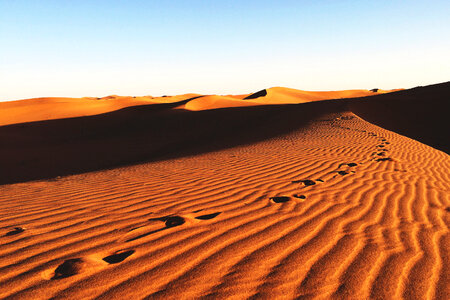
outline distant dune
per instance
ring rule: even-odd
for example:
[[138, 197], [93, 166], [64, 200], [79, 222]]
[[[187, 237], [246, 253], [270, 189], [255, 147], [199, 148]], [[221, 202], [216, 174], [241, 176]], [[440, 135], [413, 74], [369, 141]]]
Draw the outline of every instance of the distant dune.
[[182, 108], [190, 110], [203, 110], [219, 108], [252, 106], [268, 104], [276, 104], [301, 103], [329, 99], [359, 97], [370, 96], [390, 92], [380, 90], [373, 92], [366, 90], [349, 90], [330, 92], [311, 92], [279, 87], [267, 89], [266, 96], [254, 98], [253, 95], [230, 95], [226, 96], [212, 95], [188, 94], [158, 97], [146, 96], [137, 97], [112, 95], [101, 98], [90, 97], [80, 98], [38, 98], [6, 102], [0, 102], [0, 126], [14, 124], [39, 121], [78, 117], [96, 115], [118, 110], [128, 107], [143, 105], [167, 103], [176, 103], [181, 101], [190, 100], [183, 104]]
[[42, 98], [0, 103], [0, 299], [194, 299], [199, 298], [230, 299], [450, 299], [450, 168], [447, 107], [450, 86], [448, 82], [409, 90], [359, 90], [312, 92], [275, 87], [243, 95], [208, 95], [190, 94], [162, 97], [109, 96], [102, 98]]

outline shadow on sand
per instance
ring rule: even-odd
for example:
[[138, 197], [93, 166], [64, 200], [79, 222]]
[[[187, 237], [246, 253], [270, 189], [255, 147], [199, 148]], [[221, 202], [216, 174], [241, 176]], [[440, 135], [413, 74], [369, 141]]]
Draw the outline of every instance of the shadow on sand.
[[385, 128], [418, 140], [444, 151], [448, 151], [449, 141], [445, 133], [447, 113], [445, 107], [450, 91], [450, 83], [442, 84], [365, 98], [341, 99], [298, 104], [272, 105], [228, 108], [200, 111], [190, 111], [173, 108], [190, 100], [175, 103], [146, 105], [131, 107], [100, 115], [17, 124], [0, 127], [0, 184], [4, 184], [51, 178], [126, 165], [161, 160], [212, 151], [230, 147], [252, 143], [287, 133], [305, 126], [308, 122], [328, 113], [351, 110], [368, 121]]

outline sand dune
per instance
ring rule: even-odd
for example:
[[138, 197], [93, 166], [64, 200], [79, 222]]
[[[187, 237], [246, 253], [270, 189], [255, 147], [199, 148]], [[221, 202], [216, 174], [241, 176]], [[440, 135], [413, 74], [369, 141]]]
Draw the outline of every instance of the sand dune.
[[[410, 121], [421, 106], [427, 114], [435, 108], [434, 115], [420, 116], [419, 121], [442, 117], [450, 83], [438, 85], [363, 98], [321, 101], [300, 91], [271, 88], [262, 97], [190, 95], [174, 99], [147, 99], [151, 104], [139, 102], [116, 109], [77, 118], [37, 119], [29, 123], [13, 124], [0, 127], [0, 138], [5, 141], [0, 149], [1, 181], [0, 194], [0, 298], [19, 299], [192, 299], [196, 298], [331, 299], [448, 299], [450, 295], [450, 237], [448, 225], [450, 220], [450, 160], [448, 154], [390, 130], [402, 129], [403, 133], [439, 144], [443, 122], [422, 122], [420, 128]], [[332, 91], [326, 99], [365, 96], [352, 91], [338, 98]], [[278, 96], [282, 105], [273, 103]], [[390, 116], [404, 113], [394, 120]], [[87, 171], [95, 172], [66, 176]]]
[[266, 89], [267, 93], [264, 97], [253, 98], [252, 101], [244, 98], [253, 96], [249, 94], [243, 95], [229, 95], [225, 96], [213, 95], [187, 94], [172, 96], [155, 97], [149, 96], [136, 97], [111, 95], [101, 98], [90, 97], [78, 98], [38, 98], [6, 102], [0, 102], [0, 126], [30, 122], [78, 117], [102, 114], [129, 107], [133, 107], [141, 105], [181, 102], [187, 100], [191, 100], [186, 103], [180, 103], [180, 108], [194, 111], [220, 108], [254, 106], [265, 104], [275, 104], [302, 103], [306, 102], [330, 99], [360, 97], [369, 96], [391, 92], [397, 90], [387, 91], [377, 90], [377, 92], [365, 90], [349, 90], [330, 92], [311, 92], [279, 87]]
[[81, 98], [38, 98], [14, 101], [6, 102], [0, 102], [0, 126], [12, 124], [67, 118], [95, 115], [106, 113], [128, 107], [158, 103], [169, 103], [176, 102], [199, 96], [198, 94], [186, 94], [177, 96], [163, 97], [156, 97], [146, 96], [142, 97], [120, 96], [113, 95], [100, 98], [89, 97]]

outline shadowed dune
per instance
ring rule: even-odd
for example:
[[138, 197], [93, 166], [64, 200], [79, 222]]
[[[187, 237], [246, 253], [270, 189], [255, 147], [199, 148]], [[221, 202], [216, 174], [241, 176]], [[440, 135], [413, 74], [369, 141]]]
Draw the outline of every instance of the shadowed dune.
[[244, 100], [249, 99], [253, 99], [266, 96], [267, 94], [267, 90], [265, 89], [260, 91], [259, 91], [248, 96], [244, 98]]
[[423, 103], [424, 96], [429, 94], [426, 99], [433, 103], [432, 107], [442, 107], [446, 104], [442, 97], [449, 91], [449, 83], [429, 87], [363, 98], [343, 99], [295, 104], [227, 108], [196, 111], [173, 109], [197, 101], [205, 100], [203, 96], [198, 96], [177, 102], [132, 106], [108, 113], [93, 116], [15, 124], [0, 127], [0, 164], [4, 167], [0, 173], [0, 183], [9, 183], [48, 178], [90, 171], [146, 161], [151, 161], [205, 152], [238, 145], [251, 143], [285, 133], [300, 128], [313, 119], [327, 113], [351, 110], [368, 120], [392, 130], [399, 129], [400, 133], [424, 141], [445, 151], [448, 151], [448, 141], [443, 133], [446, 126], [444, 117], [436, 117], [444, 114], [445, 109], [437, 109], [434, 115]]
[[[435, 116], [442, 116], [449, 83], [438, 85], [363, 98], [312, 101], [308, 103], [208, 109], [229, 101], [260, 101], [271, 94], [248, 100], [244, 96], [202, 97], [181, 101], [167, 97], [166, 102], [135, 106], [96, 115], [7, 125], [0, 128], [0, 298], [11, 299], [378, 299], [450, 299], [450, 159], [448, 154], [390, 130], [396, 126], [407, 134], [438, 142], [440, 122], [433, 122], [432, 116], [421, 116], [423, 131], [411, 124], [415, 110], [430, 103], [437, 106]], [[17, 182], [66, 175], [72, 173], [84, 173], [45, 180]], [[404, 115], [395, 122], [388, 117], [404, 111]], [[198, 110], [188, 110], [185, 106], [193, 102]], [[384, 124], [388, 129], [370, 123]]]
[[96, 115], [118, 110], [123, 108], [135, 106], [162, 103], [172, 103], [181, 101], [194, 99], [202, 95], [194, 94], [185, 94], [168, 97], [157, 97], [147, 96], [137, 97], [112, 95], [101, 98], [90, 97], [78, 98], [59, 98], [55, 97], [47, 98], [38, 98], [5, 102], [0, 102], [0, 126], [14, 124], [38, 121], [68, 118], [84, 116]]
[[450, 139], [448, 138], [449, 124], [450, 88], [450, 82], [438, 84], [424, 87], [420, 87], [388, 94], [374, 96], [363, 101], [358, 101], [357, 99], [349, 100], [349, 110], [368, 121], [385, 128], [407, 136], [450, 154]]
[[278, 135], [303, 126], [312, 118], [332, 110], [342, 105], [301, 107], [291, 105], [246, 107], [199, 111], [176, 110], [170, 109], [180, 104], [160, 104], [132, 107], [101, 115], [85, 117], [27, 123], [0, 127], [1, 144], [0, 153], [0, 164], [5, 167], [0, 174], [0, 183], [8, 183], [54, 177], [150, 160], [162, 159], [199, 153], [237, 145], [251, 143]]

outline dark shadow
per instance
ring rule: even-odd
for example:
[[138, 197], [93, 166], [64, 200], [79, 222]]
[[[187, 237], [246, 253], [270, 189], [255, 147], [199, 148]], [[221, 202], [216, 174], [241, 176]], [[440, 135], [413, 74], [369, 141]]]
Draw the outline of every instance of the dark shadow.
[[306, 186], [316, 185], [315, 184], [317, 183], [315, 181], [311, 180], [307, 179], [309, 180], [296, 180], [291, 182], [294, 183], [302, 183]]
[[128, 251], [124, 251], [118, 252], [112, 255], [106, 256], [108, 257], [103, 258], [104, 261], [110, 264], [114, 264], [119, 263], [123, 261], [130, 256], [135, 253], [135, 250], [126, 250]]
[[286, 196], [275, 196], [277, 197], [272, 197], [269, 199], [276, 203], [284, 203], [289, 201], [290, 199], [290, 197]]
[[170, 228], [182, 225], [185, 223], [185, 219], [183, 217], [177, 216], [163, 216], [165, 217], [152, 218], [148, 220], [151, 221], [161, 221], [165, 223], [165, 227], [148, 232], [135, 237], [131, 238], [125, 241], [128, 242], [133, 241], [150, 235], [167, 229]]
[[199, 216], [195, 217], [196, 219], [205, 220], [209, 220], [214, 218], [220, 214], [221, 214], [221, 212], [217, 212], [215, 213], [204, 215]]
[[10, 125], [0, 127], [0, 184], [4, 184], [44, 179], [146, 162], [151, 162], [213, 151], [236, 146], [250, 144], [294, 131], [325, 114], [350, 110], [367, 121], [417, 140], [448, 153], [450, 140], [447, 136], [448, 126], [446, 105], [450, 89], [450, 82], [441, 84], [361, 98], [331, 100], [297, 104], [272, 105], [226, 108], [201, 111], [189, 111], [181, 109], [172, 109], [192, 99], [174, 103], [145, 105], [125, 108], [117, 111], [93, 116], [34, 122]]
[[243, 100], [250, 99], [255, 99], [261, 97], [263, 97], [267, 95], [267, 91], [268, 90], [264, 89], [260, 91], [259, 91], [248, 96], [242, 99], [245, 99]]
[[16, 235], [21, 233], [25, 231], [25, 229], [21, 227], [16, 227], [11, 231], [8, 232], [4, 235], [9, 236]]
[[51, 279], [61, 279], [65, 278], [81, 273], [86, 267], [86, 263], [83, 259], [79, 258], [75, 258], [73, 259], [69, 259], [65, 261], [60, 265], [56, 268], [54, 275]]
[[347, 99], [349, 110], [365, 120], [379, 126], [419, 141], [449, 154], [450, 152], [450, 139], [448, 138], [449, 124], [448, 117], [449, 113], [450, 95], [450, 82], [443, 83], [385, 94], [377, 95], [363, 99], [359, 98]]
[[16, 124], [0, 127], [0, 184], [4, 184], [51, 178], [139, 163], [155, 161], [208, 152], [225, 148], [248, 144], [284, 134], [302, 127], [312, 120], [324, 114], [342, 109], [342, 103], [325, 103], [318, 102], [295, 105], [274, 105], [228, 108], [200, 111], [189, 111], [182, 109], [171, 109], [181, 104], [156, 104], [131, 107], [100, 115]]
[[339, 168], [343, 166], [353, 167], [357, 166], [357, 163], [342, 163], [338, 165], [338, 169]]
[[392, 158], [387, 157], [385, 158], [380, 158], [374, 160], [378, 162], [387, 161], [392, 161]]

